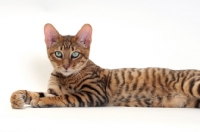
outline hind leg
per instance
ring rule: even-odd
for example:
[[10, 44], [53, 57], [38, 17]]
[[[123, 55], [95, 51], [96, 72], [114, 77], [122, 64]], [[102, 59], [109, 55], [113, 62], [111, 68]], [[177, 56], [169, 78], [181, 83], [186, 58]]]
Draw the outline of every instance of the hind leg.
[[186, 96], [180, 95], [176, 95], [174, 96], [170, 96], [156, 97], [149, 99], [145, 98], [132, 101], [128, 102], [121, 102], [115, 105], [115, 106], [119, 106], [136, 107], [157, 107], [174, 108], [200, 108], [200, 100], [195, 98], [189, 98]]
[[188, 103], [186, 104], [186, 108], [200, 108], [200, 99], [193, 98], [193, 99], [188, 100]]
[[141, 98], [143, 99], [138, 99], [128, 102], [121, 102], [114, 105], [115, 106], [120, 106], [135, 107], [151, 107], [152, 101], [151, 99], [145, 98]]

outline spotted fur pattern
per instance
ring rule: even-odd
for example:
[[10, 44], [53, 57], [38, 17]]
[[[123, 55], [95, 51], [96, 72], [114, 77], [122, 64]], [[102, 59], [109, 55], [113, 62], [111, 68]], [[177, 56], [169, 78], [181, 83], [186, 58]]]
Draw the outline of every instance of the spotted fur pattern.
[[89, 54], [92, 35], [92, 27], [88, 24], [84, 25], [75, 36], [61, 36], [58, 32], [51, 24], [46, 24], [44, 28], [45, 37], [45, 41], [47, 48], [48, 57], [53, 66], [54, 69], [50, 77], [47, 93], [37, 92], [32, 92], [25, 90], [19, 90], [13, 93], [10, 99], [12, 108], [23, 108], [24, 104], [29, 104], [33, 107], [85, 107], [108, 106], [152, 107], [181, 107], [200, 108], [200, 71], [196, 70], [174, 70], [162, 68], [148, 68], [138, 69], [134, 68], [112, 69], [104, 69], [98, 66], [89, 59]]

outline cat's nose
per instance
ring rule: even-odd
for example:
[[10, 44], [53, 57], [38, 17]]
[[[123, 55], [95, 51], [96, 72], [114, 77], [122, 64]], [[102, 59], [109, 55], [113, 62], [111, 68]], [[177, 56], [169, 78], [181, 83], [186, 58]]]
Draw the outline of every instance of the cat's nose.
[[65, 65], [62, 66], [67, 70], [69, 68], [69, 64], [65, 64]]

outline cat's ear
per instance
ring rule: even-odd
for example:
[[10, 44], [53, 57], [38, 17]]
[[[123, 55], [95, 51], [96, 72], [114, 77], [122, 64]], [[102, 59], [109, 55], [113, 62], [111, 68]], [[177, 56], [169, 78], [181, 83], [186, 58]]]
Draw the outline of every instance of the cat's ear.
[[83, 25], [81, 29], [80, 29], [76, 35], [76, 39], [78, 43], [82, 45], [83, 47], [88, 48], [90, 45], [92, 41], [92, 29], [91, 25], [87, 24], [86, 24], [84, 25]]
[[48, 48], [52, 46], [54, 43], [59, 41], [60, 37], [61, 37], [59, 33], [54, 27], [52, 24], [46, 24], [44, 27], [45, 42]]

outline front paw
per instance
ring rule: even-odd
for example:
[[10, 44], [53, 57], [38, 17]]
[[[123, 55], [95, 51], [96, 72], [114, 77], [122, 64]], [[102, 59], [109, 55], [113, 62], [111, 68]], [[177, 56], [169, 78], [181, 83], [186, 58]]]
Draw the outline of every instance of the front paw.
[[23, 108], [26, 98], [26, 95], [27, 91], [25, 90], [19, 90], [15, 92], [11, 95], [10, 100], [12, 108], [16, 109], [20, 109]]

